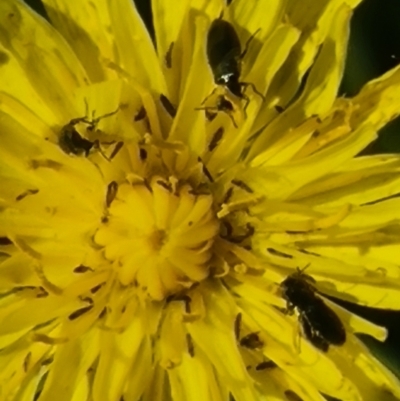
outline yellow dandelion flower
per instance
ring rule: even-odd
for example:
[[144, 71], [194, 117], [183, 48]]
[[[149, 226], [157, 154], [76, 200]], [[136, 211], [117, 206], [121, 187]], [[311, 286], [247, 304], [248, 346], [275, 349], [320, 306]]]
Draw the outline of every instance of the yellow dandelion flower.
[[370, 354], [354, 333], [362, 332], [383, 340], [387, 331], [345, 310], [323, 296], [330, 295], [364, 305], [396, 309], [400, 292], [399, 272], [400, 159], [395, 156], [354, 157], [377, 136], [377, 131], [398, 114], [400, 99], [400, 67], [370, 83], [353, 99], [336, 98], [345, 59], [350, 17], [359, 0], [248, 1], [235, 0], [228, 6], [219, 0], [152, 1], [156, 49], [131, 0], [83, 1], [43, 0], [51, 25], [18, 0], [0, 1], [0, 290], [0, 400], [70, 401], [255, 400], [317, 401], [329, 396], [348, 401], [400, 400], [400, 386], [396, 378]]

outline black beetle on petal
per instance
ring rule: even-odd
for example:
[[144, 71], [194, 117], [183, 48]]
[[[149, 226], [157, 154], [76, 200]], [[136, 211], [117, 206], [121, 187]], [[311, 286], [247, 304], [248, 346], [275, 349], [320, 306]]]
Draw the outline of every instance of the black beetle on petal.
[[283, 298], [287, 301], [287, 312], [292, 314], [296, 308], [299, 315], [299, 321], [304, 337], [317, 348], [325, 352], [329, 350], [329, 345], [334, 345], [339, 346], [344, 344], [346, 340], [346, 332], [342, 322], [335, 312], [326, 305], [322, 299], [318, 296], [317, 291], [313, 284], [314, 280], [311, 276], [304, 274], [300, 269], [297, 272], [290, 275], [280, 284]]
[[[248, 86], [252, 87], [253, 91], [262, 98], [265, 98], [256, 88], [253, 83], [240, 81], [241, 69], [241, 63], [247, 52], [250, 43], [259, 30], [256, 31], [247, 41], [242, 52], [240, 41], [237, 33], [232, 24], [220, 18], [213, 21], [208, 32], [207, 39], [207, 54], [208, 62], [211, 68], [214, 78], [216, 84], [224, 87], [237, 97], [245, 101], [244, 112], [250, 101], [244, 91]], [[215, 90], [203, 100], [202, 104], [216, 91]]]

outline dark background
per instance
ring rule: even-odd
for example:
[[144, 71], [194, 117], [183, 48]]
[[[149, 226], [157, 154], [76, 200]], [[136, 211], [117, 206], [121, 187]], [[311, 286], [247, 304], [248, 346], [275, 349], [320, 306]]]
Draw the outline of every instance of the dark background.
[[[340, 95], [347, 96], [354, 96], [366, 82], [379, 76], [400, 63], [400, 0], [364, 0], [354, 13], [351, 32], [346, 69], [340, 91]], [[385, 326], [389, 329], [389, 337], [384, 344], [366, 335], [360, 336], [376, 355], [395, 373], [400, 376], [400, 317], [400, 312], [377, 310], [347, 304], [342, 302], [338, 302], [354, 312], [378, 324]], [[362, 154], [387, 153], [400, 153], [400, 119], [396, 119], [381, 130], [379, 139], [366, 148]], [[135, 0], [138, 8], [149, 27], [152, 32], [151, 21], [150, 0]], [[39, 0], [26, 0], [26, 2], [44, 16], [44, 10]]]

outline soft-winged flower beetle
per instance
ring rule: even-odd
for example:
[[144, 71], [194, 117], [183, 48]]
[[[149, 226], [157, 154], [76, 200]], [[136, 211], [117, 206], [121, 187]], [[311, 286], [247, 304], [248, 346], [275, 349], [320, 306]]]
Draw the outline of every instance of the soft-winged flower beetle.
[[325, 352], [329, 350], [329, 345], [339, 346], [344, 344], [346, 340], [346, 332], [342, 322], [335, 312], [328, 307], [318, 295], [311, 276], [304, 274], [303, 271], [298, 269], [298, 271], [288, 276], [280, 285], [283, 297], [287, 303], [287, 312], [292, 314], [296, 308], [299, 315], [299, 321], [304, 337], [317, 348]]
[[92, 149], [96, 143], [82, 137], [76, 129], [75, 126], [82, 122], [87, 123], [86, 117], [80, 118], [72, 119], [69, 123], [62, 127], [59, 138], [59, 146], [65, 153], [70, 154], [81, 155], [83, 154], [87, 157]]
[[92, 149], [97, 149], [104, 158], [110, 161], [122, 147], [123, 142], [118, 142], [110, 157], [107, 157], [100, 148], [100, 142], [98, 139], [91, 141], [83, 137], [76, 128], [76, 125], [82, 123], [87, 126], [87, 131], [92, 132], [96, 130], [97, 125], [101, 119], [114, 115], [119, 111], [119, 106], [118, 109], [114, 111], [91, 120], [86, 117], [81, 117], [70, 120], [68, 124], [64, 125], [61, 129], [58, 142], [60, 147], [65, 153], [88, 157]]
[[[222, 86], [238, 98], [245, 100], [244, 114], [251, 99], [243, 92], [249, 85], [257, 95], [264, 99], [264, 96], [258, 91], [253, 83], [240, 81], [241, 69], [241, 62], [247, 53], [249, 45], [254, 37], [259, 31], [259, 29], [247, 40], [243, 52], [242, 50], [238, 34], [232, 24], [222, 18], [218, 18], [213, 21], [208, 32], [207, 39], [207, 58], [213, 74], [215, 84]], [[203, 100], [202, 105], [216, 90], [215, 88], [212, 93]]]

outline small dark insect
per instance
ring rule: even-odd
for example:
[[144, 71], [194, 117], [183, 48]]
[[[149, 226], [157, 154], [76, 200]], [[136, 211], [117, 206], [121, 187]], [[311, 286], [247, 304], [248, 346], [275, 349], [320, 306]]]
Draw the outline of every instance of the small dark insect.
[[94, 131], [97, 125], [101, 119], [112, 116], [119, 111], [119, 106], [118, 109], [114, 111], [91, 120], [86, 117], [81, 117], [70, 120], [69, 123], [62, 127], [59, 138], [59, 146], [67, 154], [83, 155], [88, 157], [92, 148], [97, 148], [104, 157], [109, 160], [103, 153], [100, 148], [100, 144], [98, 140], [92, 141], [82, 137], [80, 133], [76, 130], [75, 126], [80, 123], [87, 124], [87, 131]]
[[195, 108], [195, 110], [204, 110], [207, 112], [214, 111], [218, 112], [221, 111], [227, 114], [230, 118], [235, 128], [237, 128], [238, 127], [232, 115], [233, 111], [234, 113], [234, 108], [232, 103], [224, 96], [223, 95], [219, 95], [215, 106], [208, 106]]
[[160, 100], [163, 106], [169, 115], [173, 118], [176, 116], [176, 112], [177, 112], [176, 108], [165, 95], [161, 94], [160, 96]]
[[85, 118], [78, 118], [72, 120], [61, 129], [61, 133], [59, 139], [59, 145], [64, 152], [68, 154], [82, 155], [83, 154], [87, 157], [92, 149], [95, 145], [95, 142], [92, 142], [82, 137], [75, 128], [75, 125], [81, 122], [86, 122]]
[[303, 310], [308, 308], [313, 302], [316, 298], [316, 290], [312, 283], [312, 282], [308, 275], [306, 275], [300, 270], [288, 276], [280, 285], [282, 292], [283, 297], [287, 302], [287, 307], [288, 313], [292, 314], [296, 308]]
[[299, 314], [299, 321], [304, 337], [317, 348], [325, 352], [329, 350], [329, 345], [334, 345], [339, 346], [344, 344], [346, 340], [346, 333], [343, 324], [334, 311], [330, 309], [318, 295], [316, 289], [313, 284], [314, 281], [312, 277], [305, 274], [299, 270], [286, 278], [281, 284], [282, 293], [284, 298], [287, 302], [287, 312], [292, 314], [295, 308]]
[[[213, 21], [208, 32], [207, 41], [207, 58], [213, 74], [215, 84], [223, 86], [234, 95], [241, 99], [245, 100], [244, 112], [250, 101], [244, 91], [248, 86], [252, 87], [253, 91], [263, 99], [264, 97], [255, 87], [253, 83], [245, 82], [240, 82], [241, 66], [241, 62], [248, 50], [249, 45], [258, 30], [247, 40], [243, 51], [241, 51], [241, 46], [239, 38], [233, 26], [228, 21], [218, 18]], [[202, 103], [204, 104], [210, 93]]]
[[172, 53], [174, 45], [174, 41], [173, 43], [172, 41], [165, 55], [165, 59], [164, 57], [166, 67], [169, 68], [173, 67], [172, 66]]

